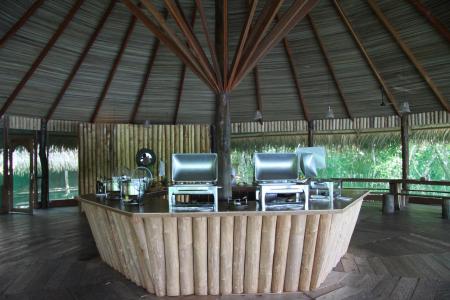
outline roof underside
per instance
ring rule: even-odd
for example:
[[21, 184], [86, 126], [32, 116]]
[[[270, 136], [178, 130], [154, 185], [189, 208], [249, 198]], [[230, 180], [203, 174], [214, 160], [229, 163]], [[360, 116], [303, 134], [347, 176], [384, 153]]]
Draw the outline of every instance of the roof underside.
[[[332, 0], [321, 0], [310, 14], [335, 73], [334, 79], [308, 18], [302, 20], [287, 36], [298, 80], [312, 119], [323, 119], [329, 105], [333, 108], [336, 117], [347, 117], [342, 100], [344, 96], [353, 117], [391, 115], [395, 113], [391, 105], [380, 106], [381, 99], [380, 84], [338, 13]], [[391, 34], [376, 16], [366, 0], [341, 0], [339, 2], [383, 80], [398, 103], [408, 100], [413, 112], [442, 111], [443, 106], [412, 62], [404, 53]], [[45, 117], [109, 4], [109, 1], [85, 0], [70, 23], [7, 110], [8, 114], [38, 117]], [[89, 121], [106, 82], [132, 16], [124, 4], [118, 1], [52, 116], [55, 119]], [[399, 38], [409, 47], [418, 62], [425, 70], [448, 104], [450, 97], [450, 44], [409, 1], [380, 0], [376, 2], [384, 15], [399, 34]], [[0, 49], [0, 105], [4, 104], [40, 53], [65, 17], [75, 1], [63, 0], [46, 0], [17, 32]], [[154, 47], [155, 36], [138, 20], [97, 116], [97, 122], [129, 122]], [[279, 43], [258, 65], [259, 81], [263, 120], [286, 120], [305, 119], [283, 43]], [[148, 120], [152, 123], [172, 123], [176, 109], [183, 63], [162, 44], [157, 54], [135, 121], [139, 123]], [[177, 123], [210, 123], [214, 120], [215, 94], [187, 68], [177, 119]], [[231, 94], [231, 116], [233, 122], [252, 121], [257, 107], [254, 73], [250, 72]], [[33, 4], [33, 0], [1, 0], [0, 5], [0, 38], [12, 27]], [[231, 0], [229, 4], [229, 37], [231, 62], [247, 13], [246, 1]], [[448, 30], [450, 26], [450, 1], [422, 0], [421, 4]], [[203, 1], [208, 21], [210, 36], [214, 38], [214, 1]], [[194, 29], [203, 47], [207, 48], [198, 17]], [[194, 3], [181, 1], [189, 20]], [[175, 28], [173, 19], [169, 16], [167, 21]], [[341, 86], [343, 97], [338, 93], [337, 84]], [[161, 1], [153, 1], [162, 10]], [[264, 3], [258, 3], [257, 15]]]

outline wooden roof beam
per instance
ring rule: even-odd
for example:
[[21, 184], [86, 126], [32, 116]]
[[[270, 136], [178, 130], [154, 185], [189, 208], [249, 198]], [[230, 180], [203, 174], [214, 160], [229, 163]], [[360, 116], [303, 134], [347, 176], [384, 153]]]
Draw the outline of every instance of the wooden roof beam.
[[[143, 80], [140, 87], [134, 106], [130, 117], [130, 123], [135, 123], [136, 121], [137, 114], [140, 106], [142, 102], [145, 91], [149, 82], [150, 75], [158, 52], [161, 44], [159, 39], [155, 36], [154, 41], [153, 48], [149, 57], [146, 70], [144, 74]], [[168, 15], [168, 11], [165, 11], [164, 18], [167, 19]]]
[[308, 14], [315, 6], [319, 0], [295, 0], [286, 11], [271, 31], [267, 34], [258, 46], [258, 51], [254, 52], [253, 56], [248, 58], [248, 62], [239, 69], [238, 74], [235, 79], [230, 85], [232, 89], [236, 87], [250, 70], [274, 47], [288, 34], [290, 30]]
[[325, 60], [327, 67], [332, 77], [339, 94], [347, 116], [351, 119], [353, 119], [353, 117], [350, 112], [347, 102], [346, 97], [345, 97], [341, 86], [337, 77], [332, 63], [327, 50], [320, 35], [316, 26], [310, 14], [307, 17], [311, 26], [313, 33]]
[[244, 48], [247, 44], [247, 40], [252, 23], [256, 10], [258, 2], [258, 0], [251, 0], [250, 7], [246, 21], [245, 25], [242, 29], [239, 41], [236, 52], [235, 53], [233, 61], [231, 65], [231, 71], [230, 76], [228, 82], [233, 82], [234, 78], [236, 75], [238, 67], [239, 66], [242, 55]]
[[201, 0], [195, 0], [196, 5], [200, 15], [200, 18], [203, 32], [204, 32], [207, 43], [210, 53], [211, 58], [212, 60], [217, 82], [219, 86], [223, 86], [223, 82], [219, 65], [214, 45], [209, 34], [207, 23], [206, 16]]
[[250, 20], [250, 24], [252, 29], [248, 37], [248, 43], [245, 44], [244, 51], [246, 56], [250, 56], [248, 52], [250, 51], [254, 51], [255, 45], [259, 44], [264, 37], [268, 30], [272, 24], [276, 16], [284, 1], [285, 0], [276, 0], [272, 1], [266, 1], [266, 2], [262, 10], [258, 16], [254, 25], [251, 26], [252, 20]]
[[351, 23], [340, 4], [339, 5], [338, 0], [333, 0], [334, 5], [338, 13], [358, 47], [358, 48], [368, 64], [372, 72], [385, 92], [388, 100], [392, 106], [395, 113], [399, 116], [401, 115], [399, 109], [398, 103], [395, 98], [395, 97], [391, 92], [388, 86], [382, 77], [375, 64], [370, 57], [367, 51], [353, 28]]
[[[258, 67], [256, 65], [253, 70], [254, 75], [254, 79], [255, 93], [256, 97], [257, 111], [260, 111], [262, 115], [262, 112], [263, 107], [262, 104], [262, 97], [260, 91], [260, 84]], [[260, 124], [263, 124], [263, 118], [262, 118], [259, 120]]]
[[94, 31], [86, 45], [82, 53], [73, 67], [68, 77], [64, 83], [60, 91], [55, 99], [46, 116], [45, 120], [50, 120], [68, 88], [72, 82], [75, 76], [87, 55], [98, 36], [105, 23], [107, 19], [110, 15], [115, 5], [116, 0], [111, 0], [109, 6], [108, 6]]
[[294, 82], [296, 89], [297, 94], [303, 113], [305, 118], [308, 122], [311, 121], [310, 113], [305, 101], [303, 92], [302, 91], [298, 73], [294, 65], [292, 51], [291, 51], [287, 37], [286, 36], [283, 40], [284, 47], [288, 60], [291, 72]]
[[[216, 30], [215, 35], [216, 37], [215, 42], [216, 52], [218, 56], [219, 65], [221, 73], [222, 81], [223, 86], [221, 87], [221, 91], [227, 91], [228, 83], [228, 45], [228, 0], [215, 0], [215, 17], [216, 15], [215, 24], [215, 28]], [[217, 17], [221, 15], [221, 18]]]
[[99, 97], [94, 111], [90, 119], [90, 123], [95, 123], [97, 117], [106, 96], [111, 84], [126, 48], [130, 39], [132, 33], [135, 27], [137, 18], [133, 15], [132, 15], [127, 29], [124, 36], [120, 47], [109, 73], [106, 81]]
[[39, 7], [43, 4], [44, 0], [36, 0], [30, 7], [15, 24], [11, 27], [9, 31], [6, 32], [4, 36], [0, 39], [0, 47], [3, 47], [6, 42], [22, 27], [35, 12]]
[[178, 116], [181, 100], [182, 97], [184, 84], [186, 72], [186, 65], [183, 64], [181, 72], [180, 77], [177, 95], [175, 111], [173, 119], [173, 124], [176, 125], [178, 120]]
[[[216, 91], [217, 87], [214, 81], [207, 77], [203, 72], [194, 59], [193, 61], [192, 55], [186, 50], [184, 46], [181, 50], [178, 45], [165, 32], [161, 31], [159, 27], [149, 18], [130, 0], [121, 0], [133, 14], [165, 45], [184, 63], [208, 86], [211, 90]], [[143, 0], [142, 3], [148, 3]]]
[[[186, 39], [188, 48], [193, 52], [200, 66], [205, 73], [207, 73], [210, 78], [215, 79], [216, 77], [211, 65], [199, 41], [195, 35], [193, 31], [192, 27], [187, 20], [178, 1], [176, 5], [174, 0], [164, 0], [166, 7], [170, 13], [180, 29], [182, 33]], [[193, 14], [196, 14], [197, 8], [195, 5], [193, 8]]]
[[3, 116], [9, 107], [14, 101], [20, 92], [34, 73], [51, 49], [61, 35], [64, 31], [84, 1], [85, 0], [77, 0], [71, 8], [52, 36], [33, 63], [30, 68], [19, 83], [14, 90], [7, 99], [0, 110], [0, 117]]
[[[173, 120], [173, 124], [176, 125], [177, 123], [178, 118], [178, 114], [182, 97], [184, 84], [186, 72], [186, 65], [183, 64], [180, 76], [179, 86], [177, 95], [175, 111]], [[191, 28], [193, 28], [195, 23], [196, 13], [196, 9], [194, 6], [193, 12], [191, 18]]]
[[[207, 81], [209, 86], [216, 91], [220, 90], [220, 88], [215, 80], [215, 76], [210, 71], [208, 68], [204, 68], [198, 60], [187, 47], [183, 43], [176, 34], [168, 25], [162, 14], [158, 10], [156, 6], [148, 0], [141, 0], [141, 2], [146, 8], [153, 16], [162, 30], [162, 33], [158, 27], [155, 31], [151, 30], [156, 34], [156, 31], [160, 31], [165, 37], [166, 39], [160, 38], [161, 42], [165, 43], [165, 40], [170, 45], [169, 50], [172, 46], [176, 50], [175, 54], [180, 57], [179, 54], [187, 60], [186, 64], [190, 65], [194, 68], [193, 70], [198, 72], [199, 75]], [[130, 1], [128, 0], [122, 0], [125, 1]]]
[[440, 35], [450, 43], [450, 32], [438, 19], [434, 17], [427, 7], [423, 5], [420, 1], [416, 0], [409, 0], [409, 1], [415, 8], [419, 13], [423, 15], [432, 26], [433, 27], [440, 33]]
[[228, 84], [228, 89], [231, 90], [237, 85], [232, 84], [236, 79], [243, 71], [248, 69], [251, 70], [248, 66], [251, 62], [251, 57], [256, 53], [260, 51], [260, 45], [273, 22], [277, 14], [283, 3], [283, 0], [275, 0], [273, 1], [267, 1], [263, 9], [259, 15], [257, 19], [255, 24], [251, 27], [252, 20], [250, 20], [250, 24], [251, 28], [249, 35], [245, 43], [242, 56], [242, 63], [234, 65], [233, 68], [236, 69], [233, 77], [233, 81]]
[[381, 11], [380, 7], [376, 4], [374, 0], [369, 0], [368, 3], [372, 10], [388, 32], [389, 32], [397, 44], [408, 58], [421, 76], [427, 83], [429, 87], [440, 103], [443, 109], [450, 113], [450, 106], [449, 102], [435, 84], [425, 69], [420, 63], [417, 59], [412, 51], [400, 37], [399, 33], [397, 31], [390, 23]]

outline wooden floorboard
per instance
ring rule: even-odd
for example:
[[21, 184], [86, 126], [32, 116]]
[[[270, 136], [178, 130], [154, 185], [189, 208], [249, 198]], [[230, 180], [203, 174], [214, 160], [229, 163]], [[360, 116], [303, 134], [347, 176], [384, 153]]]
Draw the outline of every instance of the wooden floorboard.
[[[411, 205], [405, 210], [394, 215], [386, 216], [381, 214], [380, 207], [364, 204], [348, 252], [318, 289], [305, 293], [210, 297], [182, 297], [186, 299], [243, 299], [241, 300], [340, 299], [450, 299], [450, 244], [449, 240], [450, 222], [440, 218], [440, 207], [419, 205]], [[149, 294], [101, 261], [85, 217], [78, 212], [78, 208], [54, 208], [47, 210], [36, 210], [33, 216], [13, 214], [0, 216], [0, 299], [66, 299], [73, 300], [100, 299], [162, 299]]]

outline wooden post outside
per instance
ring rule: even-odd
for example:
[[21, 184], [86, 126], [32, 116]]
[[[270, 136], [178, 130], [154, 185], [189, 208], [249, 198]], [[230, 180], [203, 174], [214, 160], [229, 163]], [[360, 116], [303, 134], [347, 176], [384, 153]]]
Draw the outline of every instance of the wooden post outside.
[[48, 145], [47, 140], [48, 142], [47, 127], [47, 120], [41, 118], [41, 129], [39, 133], [39, 156], [41, 164], [41, 201], [40, 208], [48, 208], [49, 198], [49, 177], [48, 154]]
[[406, 206], [407, 198], [406, 194], [408, 189], [407, 184], [408, 177], [409, 171], [409, 121], [407, 113], [403, 113], [401, 117], [401, 138], [402, 160], [402, 200], [403, 198], [402, 204]]
[[231, 177], [231, 154], [230, 150], [231, 142], [231, 124], [229, 95], [226, 93], [217, 94], [216, 118], [215, 123], [216, 130], [215, 141], [218, 158], [218, 184], [221, 188], [219, 191], [219, 198], [222, 200], [226, 200], [232, 198]]
[[313, 147], [314, 145], [314, 128], [315, 130], [314, 124], [314, 120], [310, 120], [309, 122], [308, 120], [308, 147]]
[[0, 212], [8, 213], [9, 209], [9, 195], [11, 187], [8, 170], [9, 170], [8, 165], [8, 143], [9, 135], [8, 137], [9, 129], [9, 117], [5, 115], [3, 118], [3, 171], [4, 177], [3, 175], [2, 190], [2, 199], [0, 207]]

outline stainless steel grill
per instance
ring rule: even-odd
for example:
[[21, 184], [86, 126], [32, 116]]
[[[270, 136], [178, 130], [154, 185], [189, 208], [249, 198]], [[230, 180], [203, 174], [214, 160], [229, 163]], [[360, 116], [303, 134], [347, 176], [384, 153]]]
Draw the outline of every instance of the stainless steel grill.
[[[305, 184], [298, 184], [298, 156], [294, 153], [255, 153], [255, 179], [258, 184], [256, 194], [256, 198], [259, 202], [263, 211], [267, 209], [290, 209], [288, 208], [299, 209], [302, 205], [304, 210], [308, 210], [309, 185]], [[271, 201], [267, 201], [267, 195], [274, 194], [277, 196], [280, 194], [295, 194], [295, 198], [294, 202], [281, 199], [278, 197]], [[301, 195], [304, 195], [304, 201], [301, 201]]]
[[[197, 153], [193, 154], [172, 154], [172, 181], [173, 185], [169, 187], [168, 194], [169, 208], [171, 211], [182, 210], [218, 210], [218, 198], [217, 173], [217, 154], [211, 153]], [[176, 195], [213, 195], [213, 202], [199, 204], [187, 203], [180, 203], [176, 201]]]

